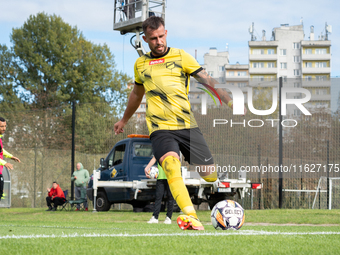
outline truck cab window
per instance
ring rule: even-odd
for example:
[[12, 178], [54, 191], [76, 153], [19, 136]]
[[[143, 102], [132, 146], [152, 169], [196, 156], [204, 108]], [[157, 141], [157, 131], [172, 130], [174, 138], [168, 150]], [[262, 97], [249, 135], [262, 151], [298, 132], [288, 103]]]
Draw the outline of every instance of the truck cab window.
[[109, 159], [108, 162], [109, 167], [117, 165], [123, 162], [125, 151], [125, 144], [124, 144], [117, 146], [108, 158]]
[[153, 155], [152, 148], [151, 144], [143, 144], [135, 143], [134, 146], [134, 156], [143, 157], [152, 157]]

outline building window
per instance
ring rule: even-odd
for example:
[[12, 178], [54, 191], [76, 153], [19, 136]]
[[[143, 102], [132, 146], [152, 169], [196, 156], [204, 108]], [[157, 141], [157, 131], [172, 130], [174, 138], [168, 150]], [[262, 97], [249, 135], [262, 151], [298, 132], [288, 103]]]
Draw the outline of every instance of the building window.
[[320, 49], [315, 49], [315, 54], [327, 54], [327, 49], [325, 48], [318, 48]]
[[247, 83], [238, 83], [238, 85], [237, 83], [238, 87], [243, 88], [241, 87], [246, 87], [247, 85]]
[[264, 63], [262, 62], [254, 62], [253, 64], [253, 68], [264, 68]]
[[280, 55], [282, 56], [286, 56], [286, 52], [287, 54], [286, 49], [280, 49]]
[[293, 43], [293, 49], [300, 49], [300, 43]]
[[219, 70], [220, 72], [224, 72], [225, 71], [225, 67], [223, 66], [219, 66]]
[[327, 95], [327, 89], [316, 89], [315, 94], [318, 95]]
[[208, 71], [208, 75], [212, 77], [213, 77], [213, 71]]
[[296, 76], [300, 76], [300, 70], [298, 69], [294, 69], [294, 75]]
[[308, 48], [305, 49], [305, 54], [312, 54], [312, 49]]
[[234, 76], [234, 71], [229, 71], [229, 76]]
[[305, 67], [308, 68], [312, 68], [312, 62], [305, 62]]
[[262, 49], [253, 49], [253, 54], [256, 55], [263, 55], [264, 54], [264, 50]]
[[312, 80], [312, 76], [305, 76], [305, 80], [307, 81], [311, 81]]
[[268, 49], [267, 52], [268, 55], [274, 55], [275, 53], [274, 49]]
[[327, 67], [327, 62], [315, 62], [315, 67], [318, 68], [323, 68]]
[[[241, 71], [237, 73], [237, 76], [247, 76], [247, 72], [245, 71]], [[262, 62], [262, 64], [263, 64], [263, 63]]]
[[283, 82], [285, 82], [286, 84], [287, 80], [287, 76], [282, 76], [283, 80]]
[[300, 56], [294, 56], [294, 61], [295, 63], [299, 63], [300, 61]]
[[253, 76], [252, 79], [258, 81], [264, 81], [264, 76]]
[[301, 87], [301, 83], [297, 82], [295, 82], [294, 85], [294, 87]]
[[275, 68], [275, 63], [273, 62], [268, 62], [268, 68]]
[[281, 69], [287, 69], [287, 63], [285, 62], [281, 62], [280, 65]]
[[294, 116], [300, 116], [301, 115], [301, 111], [298, 109], [294, 109]]
[[315, 77], [317, 81], [322, 81], [327, 80], [327, 76], [321, 75], [316, 75], [316, 77]]

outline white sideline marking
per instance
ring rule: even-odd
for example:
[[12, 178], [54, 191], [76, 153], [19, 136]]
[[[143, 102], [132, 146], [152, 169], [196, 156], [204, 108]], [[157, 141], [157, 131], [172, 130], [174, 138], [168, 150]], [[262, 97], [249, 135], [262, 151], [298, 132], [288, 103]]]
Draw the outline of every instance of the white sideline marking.
[[44, 238], [64, 238], [87, 237], [150, 237], [183, 236], [222, 236], [239, 235], [243, 236], [262, 235], [340, 235], [340, 232], [273, 232], [263, 231], [243, 230], [245, 231], [219, 232], [214, 233], [210, 232], [188, 233], [156, 234], [123, 234], [125, 233], [117, 234], [98, 234], [94, 233], [90, 234], [80, 234], [76, 233], [72, 234], [50, 235], [12, 235], [0, 236], [0, 239], [21, 239]]

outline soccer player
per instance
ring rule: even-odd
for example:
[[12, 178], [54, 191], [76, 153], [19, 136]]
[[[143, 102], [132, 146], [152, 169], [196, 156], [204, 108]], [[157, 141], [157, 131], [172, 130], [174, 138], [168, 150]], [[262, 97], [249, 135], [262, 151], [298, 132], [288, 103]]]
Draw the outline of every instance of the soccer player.
[[9, 163], [6, 162], [3, 158], [4, 156], [13, 160], [20, 163], [20, 159], [7, 152], [3, 147], [2, 138], [4, 133], [5, 133], [7, 125], [6, 126], [6, 122], [4, 118], [0, 117], [0, 201], [3, 194], [4, 182], [4, 181], [2, 173], [3, 171], [3, 166], [11, 170], [13, 169], [13, 165]]
[[[192, 112], [188, 96], [190, 75], [194, 77], [201, 83], [213, 87], [217, 84], [197, 62], [194, 58], [183, 50], [168, 47], [166, 42], [167, 34], [164, 24], [164, 20], [160, 17], [152, 16], [144, 21], [142, 26], [144, 33], [143, 40], [148, 44], [151, 51], [145, 55], [138, 58], [134, 66], [135, 84], [129, 98], [127, 107], [121, 120], [114, 125], [115, 134], [123, 133], [123, 128], [140, 104], [144, 94], [146, 95], [147, 108], [146, 113], [146, 120], [155, 157], [164, 170], [173, 196], [184, 215], [180, 215], [177, 220], [181, 229], [196, 230], [205, 230], [198, 218], [181, 175], [180, 152], [184, 155], [186, 161], [200, 167], [199, 173], [203, 179], [209, 182], [217, 181], [217, 176], [212, 155], [198, 127]], [[232, 101], [227, 92], [221, 89], [216, 89], [222, 101], [232, 107]]]

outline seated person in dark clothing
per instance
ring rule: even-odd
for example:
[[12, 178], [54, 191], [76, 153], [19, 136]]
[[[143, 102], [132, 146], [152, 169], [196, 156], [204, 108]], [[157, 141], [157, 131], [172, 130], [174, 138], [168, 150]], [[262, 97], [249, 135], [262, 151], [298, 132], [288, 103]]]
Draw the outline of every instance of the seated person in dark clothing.
[[[58, 206], [64, 204], [66, 200], [63, 191], [57, 183], [58, 182], [53, 182], [52, 187], [51, 189], [47, 189], [48, 193], [48, 197], [46, 197], [46, 200], [48, 208], [46, 211], [56, 211]], [[52, 204], [54, 204], [54, 206], [52, 209]]]

